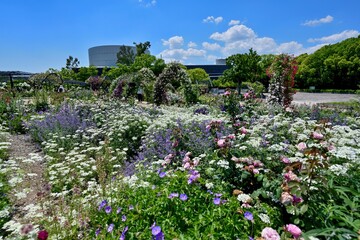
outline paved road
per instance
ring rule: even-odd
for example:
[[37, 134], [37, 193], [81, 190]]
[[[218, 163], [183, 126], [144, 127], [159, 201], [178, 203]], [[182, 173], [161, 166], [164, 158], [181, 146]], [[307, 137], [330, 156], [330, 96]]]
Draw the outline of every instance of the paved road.
[[345, 102], [354, 99], [359, 101], [360, 99], [360, 95], [354, 94], [343, 94], [323, 93], [313, 93], [297, 92], [293, 97], [293, 102], [291, 103], [298, 104], [309, 104], [309, 105], [318, 103], [335, 102]]

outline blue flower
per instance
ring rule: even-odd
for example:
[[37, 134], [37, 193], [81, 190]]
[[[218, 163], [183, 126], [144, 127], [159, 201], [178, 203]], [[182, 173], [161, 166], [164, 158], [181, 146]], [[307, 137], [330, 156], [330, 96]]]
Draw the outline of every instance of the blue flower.
[[128, 226], [126, 226], [122, 232], [120, 237], [119, 240], [125, 240], [125, 235], [128, 230]]
[[152, 235], [152, 239], [155, 240], [164, 240], [164, 235], [162, 231], [160, 226], [156, 226], [156, 225], [155, 221], [154, 223], [151, 227]]
[[126, 215], [122, 215], [122, 221], [125, 222], [127, 218]]
[[129, 210], [133, 210], [134, 208], [133, 204], [132, 206], [131, 204], [129, 207]]
[[253, 221], [253, 214], [250, 212], [246, 212], [245, 211], [244, 216], [247, 220]]
[[122, 210], [122, 208], [120, 206], [117, 210], [117, 214], [119, 214]]
[[101, 230], [100, 229], [99, 227], [95, 232], [95, 235], [98, 236]]
[[160, 178], [162, 178], [166, 176], [166, 172], [160, 172], [159, 175]]
[[167, 197], [171, 199], [179, 196], [179, 194], [177, 193], [172, 193]]
[[112, 222], [108, 227], [107, 231], [110, 232], [112, 232], [114, 228], [114, 224]]
[[180, 194], [180, 198], [179, 196], [180, 200], [185, 201], [189, 198], [188, 197], [186, 194]]
[[219, 205], [221, 203], [221, 199], [217, 197], [213, 199], [213, 202], [215, 205]]
[[111, 206], [107, 206], [105, 207], [105, 211], [107, 214], [111, 213], [112, 209]]
[[107, 200], [103, 200], [99, 205], [98, 209], [99, 211], [107, 205]]

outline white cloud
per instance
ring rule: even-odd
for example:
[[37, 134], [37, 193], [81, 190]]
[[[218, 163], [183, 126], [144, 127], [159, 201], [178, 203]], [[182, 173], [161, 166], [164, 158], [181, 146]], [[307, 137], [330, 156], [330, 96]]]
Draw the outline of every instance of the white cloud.
[[151, 7], [156, 5], [157, 1], [158, 0], [139, 0], [139, 2], [142, 6], [147, 7]]
[[192, 57], [203, 57], [206, 55], [206, 51], [204, 50], [200, 50], [192, 48], [187, 49], [183, 49], [179, 48], [180, 49], [167, 49], [163, 51], [159, 54], [166, 62], [175, 61], [173, 60], [182, 62]]
[[178, 48], [182, 46], [183, 46], [184, 40], [182, 36], [174, 36], [172, 37], [167, 40], [162, 39], [163, 45], [165, 46], [169, 46], [170, 49], [173, 49]]
[[356, 30], [345, 30], [343, 32], [320, 38], [314, 38], [308, 39], [308, 42], [316, 42], [329, 43], [333, 43], [341, 41], [347, 39], [347, 38], [356, 37], [360, 35], [360, 32]]
[[206, 23], [213, 23], [217, 24], [223, 21], [223, 17], [220, 16], [215, 18], [214, 16], [208, 16], [207, 18], [203, 19], [203, 22]]
[[187, 46], [190, 48], [198, 47], [196, 46], [198, 45], [194, 42], [190, 41]]
[[230, 27], [228, 30], [222, 33], [217, 32], [213, 33], [210, 37], [210, 39], [217, 40], [217, 41], [230, 42], [246, 39], [251, 39], [256, 37], [256, 35], [254, 31], [250, 28], [249, 28], [244, 25], [237, 25]]
[[308, 26], [317, 26], [321, 24], [328, 23], [332, 22], [334, 18], [331, 16], [329, 15], [325, 17], [324, 18], [312, 20], [308, 20], [304, 23], [301, 25]]
[[228, 25], [230, 26], [235, 25], [239, 25], [240, 23], [240, 21], [238, 20], [231, 20]]
[[220, 50], [221, 48], [221, 46], [217, 43], [213, 43], [203, 42], [202, 45], [204, 49], [212, 51]]
[[278, 46], [276, 50], [276, 53], [281, 53], [292, 54], [299, 55], [297, 54], [303, 51], [303, 45], [297, 42], [293, 41], [285, 43], [283, 43]]

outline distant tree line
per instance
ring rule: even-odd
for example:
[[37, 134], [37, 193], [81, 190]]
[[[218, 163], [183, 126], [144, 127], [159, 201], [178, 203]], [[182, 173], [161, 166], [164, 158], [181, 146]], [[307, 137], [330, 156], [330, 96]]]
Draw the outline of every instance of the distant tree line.
[[299, 88], [309, 88], [310, 86], [314, 86], [319, 89], [355, 89], [359, 88], [360, 80], [360, 35], [356, 38], [350, 38], [336, 44], [324, 46], [312, 54], [304, 54], [297, 57], [297, 61], [299, 65], [298, 73], [295, 78], [295, 86]]

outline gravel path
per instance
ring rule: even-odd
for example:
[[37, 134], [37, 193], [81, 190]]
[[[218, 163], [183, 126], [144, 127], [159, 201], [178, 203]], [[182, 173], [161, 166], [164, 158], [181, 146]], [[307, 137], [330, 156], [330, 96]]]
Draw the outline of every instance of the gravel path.
[[13, 187], [10, 196], [12, 202], [15, 209], [15, 212], [12, 219], [19, 222], [26, 223], [28, 220], [29, 206], [37, 205], [38, 201], [38, 195], [42, 190], [45, 184], [43, 177], [45, 167], [44, 164], [43, 155], [41, 151], [32, 141], [30, 135], [11, 135], [10, 138], [11, 145], [9, 151], [10, 156], [9, 160], [13, 162], [14, 166], [14, 171], [11, 173], [12, 177], [20, 179]]
[[352, 100], [360, 100], [360, 95], [354, 94], [343, 94], [323, 93], [312, 93], [298, 92], [294, 95], [292, 103], [299, 104], [306, 104], [310, 105], [319, 103], [336, 102], [346, 102]]

